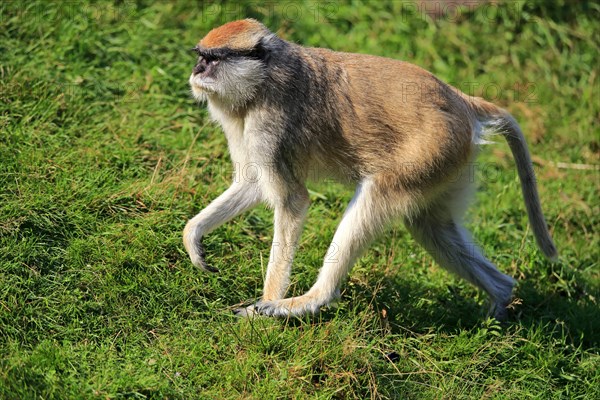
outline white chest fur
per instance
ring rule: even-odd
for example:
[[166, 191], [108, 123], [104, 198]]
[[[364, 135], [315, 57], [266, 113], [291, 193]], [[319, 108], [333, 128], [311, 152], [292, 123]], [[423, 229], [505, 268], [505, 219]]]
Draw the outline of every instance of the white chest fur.
[[244, 139], [244, 121], [242, 117], [237, 117], [226, 111], [219, 105], [213, 101], [209, 101], [208, 105], [208, 109], [212, 119], [219, 123], [222, 127], [227, 138], [229, 149], [233, 163], [244, 164], [248, 162], [247, 153], [247, 144]]

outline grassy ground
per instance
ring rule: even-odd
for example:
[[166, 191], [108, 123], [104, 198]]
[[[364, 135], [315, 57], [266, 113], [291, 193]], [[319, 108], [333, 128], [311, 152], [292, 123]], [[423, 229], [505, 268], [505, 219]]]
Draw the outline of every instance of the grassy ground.
[[[541, 0], [473, 8], [472, 2], [459, 9], [440, 2], [419, 3], [401, 2], [207, 4], [122, 2], [116, 4], [1, 2], [0, 6], [0, 399], [168, 398], [172, 399], [379, 398], [600, 398], [599, 169], [599, 6], [589, 2], [548, 7]], [[188, 50], [213, 26], [245, 16], [258, 17], [287, 39], [304, 44], [411, 60], [471, 94], [481, 95], [509, 109], [521, 122], [535, 157], [543, 206], [561, 255], [560, 263], [548, 263], [534, 247], [509, 150], [504, 142], [486, 147], [473, 171], [482, 184], [467, 223], [489, 258], [519, 281], [514, 316], [505, 327], [485, 318], [485, 298], [468, 285], [440, 270], [399, 225], [378, 241], [354, 268], [338, 306], [314, 318], [286, 321], [266, 319], [242, 320], [232, 317], [231, 307], [259, 296], [270, 244], [272, 212], [263, 206], [216, 230], [207, 240], [209, 261], [222, 271], [217, 275], [203, 274], [189, 263], [180, 239], [184, 222], [228, 186], [230, 171], [225, 139], [219, 129], [208, 122], [206, 110], [191, 100], [186, 82], [195, 59]], [[313, 202], [295, 266], [292, 293], [305, 291], [312, 281], [352, 190], [332, 184], [312, 186]], [[433, 20], [425, 13], [433, 8], [446, 13]]]

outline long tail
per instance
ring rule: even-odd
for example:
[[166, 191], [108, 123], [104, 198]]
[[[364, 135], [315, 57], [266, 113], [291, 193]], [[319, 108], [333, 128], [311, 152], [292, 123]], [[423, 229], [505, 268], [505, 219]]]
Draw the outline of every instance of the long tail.
[[525, 138], [517, 122], [508, 112], [481, 98], [464, 95], [465, 99], [470, 103], [479, 118], [482, 122], [503, 135], [507, 141], [515, 160], [530, 224], [539, 247], [546, 257], [553, 259], [557, 258], [557, 250], [550, 235], [541, 207], [536, 184], [535, 174]]

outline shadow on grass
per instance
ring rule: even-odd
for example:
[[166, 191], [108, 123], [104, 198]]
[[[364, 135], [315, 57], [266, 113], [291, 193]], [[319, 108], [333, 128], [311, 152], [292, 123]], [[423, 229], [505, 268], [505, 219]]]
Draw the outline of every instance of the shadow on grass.
[[[484, 294], [479, 294], [465, 282], [451, 281], [444, 287], [434, 287], [403, 278], [387, 278], [380, 276], [374, 276], [367, 281], [360, 284], [352, 281], [346, 284], [338, 307], [325, 310], [317, 317], [321, 321], [327, 321], [337, 317], [344, 313], [357, 312], [367, 307], [373, 310], [376, 314], [381, 326], [394, 334], [421, 334], [433, 332], [455, 335], [464, 330], [469, 330], [479, 327], [487, 318], [488, 304]], [[587, 350], [600, 347], [600, 322], [598, 306], [593, 302], [599, 291], [597, 287], [589, 288], [591, 293], [583, 293], [578, 296], [568, 296], [560, 292], [551, 293], [539, 291], [534, 280], [525, 280], [520, 282], [515, 292], [516, 304], [514, 304], [508, 320], [503, 323], [503, 327], [519, 326], [526, 331], [533, 330], [541, 330], [545, 336], [564, 336], [565, 343]]]
[[537, 326], [541, 326], [550, 335], [559, 334], [564, 335], [568, 344], [585, 349], [600, 349], [600, 311], [594, 299], [599, 297], [600, 288], [588, 285], [589, 292], [573, 294], [567, 294], [563, 291], [543, 292], [536, 287], [536, 282], [526, 280], [521, 282], [516, 294], [523, 302], [516, 310], [515, 314], [510, 322], [519, 324], [525, 328]]

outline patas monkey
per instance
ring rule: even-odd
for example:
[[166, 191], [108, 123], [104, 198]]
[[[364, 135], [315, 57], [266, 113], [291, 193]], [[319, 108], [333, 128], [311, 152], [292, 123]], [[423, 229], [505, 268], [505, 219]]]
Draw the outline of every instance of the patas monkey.
[[[238, 313], [277, 316], [299, 315], [315, 312], [338, 296], [340, 285], [359, 256], [388, 223], [401, 219], [415, 238], [441, 266], [457, 274], [487, 293], [491, 300], [491, 314], [499, 319], [505, 316], [515, 281], [501, 272], [473, 246], [461, 221], [473, 185], [468, 173], [462, 173], [473, 160], [487, 132], [499, 132], [506, 138], [515, 159], [530, 222], [539, 247], [546, 256], [554, 258], [557, 254], [541, 210], [532, 164], [523, 134], [515, 120], [504, 110], [480, 98], [468, 96], [439, 80], [429, 72], [409, 63], [368, 55], [343, 53], [319, 48], [307, 48], [282, 40], [256, 20], [248, 19], [228, 23], [209, 32], [194, 48], [199, 57], [189, 80], [194, 97], [207, 103], [211, 117], [221, 125], [227, 138], [232, 161], [240, 166], [253, 165], [222, 194], [186, 224], [183, 236], [184, 244], [194, 265], [213, 271], [205, 262], [202, 237], [218, 226], [261, 202], [266, 202], [274, 208], [274, 237], [261, 300]], [[292, 260], [309, 204], [309, 197], [305, 182], [315, 171], [356, 184], [356, 191], [334, 235], [331, 247], [314, 285], [303, 295], [286, 299]]]

